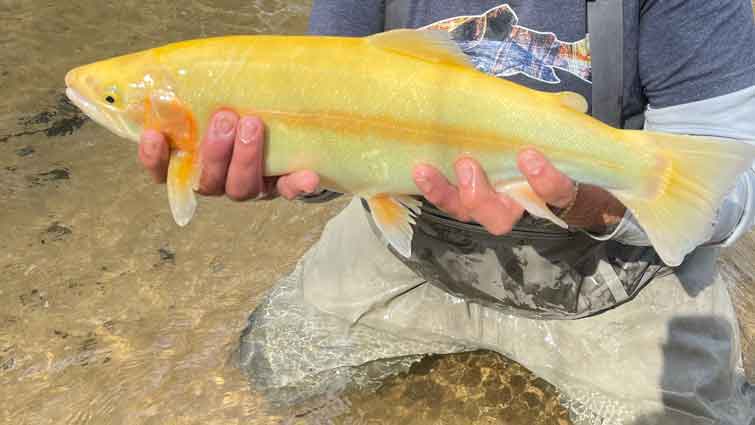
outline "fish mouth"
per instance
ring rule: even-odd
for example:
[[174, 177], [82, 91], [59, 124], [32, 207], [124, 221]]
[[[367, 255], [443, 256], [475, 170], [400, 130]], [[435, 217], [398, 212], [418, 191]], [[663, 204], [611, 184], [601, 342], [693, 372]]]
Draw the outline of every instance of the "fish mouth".
[[[112, 108], [108, 108], [90, 101], [69, 85], [66, 89], [66, 95], [70, 101], [94, 121], [121, 137], [137, 142], [139, 141], [139, 134], [131, 128], [125, 120], [122, 112]], [[68, 76], [65, 81], [68, 83]]]

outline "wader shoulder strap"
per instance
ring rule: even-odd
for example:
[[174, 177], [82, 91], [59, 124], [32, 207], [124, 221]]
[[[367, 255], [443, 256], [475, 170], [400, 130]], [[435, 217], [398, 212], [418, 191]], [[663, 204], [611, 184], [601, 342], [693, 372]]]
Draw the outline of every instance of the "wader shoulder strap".
[[623, 0], [587, 0], [587, 30], [590, 48], [592, 73], [592, 116], [612, 126], [619, 128], [623, 127], [623, 69], [624, 37]]

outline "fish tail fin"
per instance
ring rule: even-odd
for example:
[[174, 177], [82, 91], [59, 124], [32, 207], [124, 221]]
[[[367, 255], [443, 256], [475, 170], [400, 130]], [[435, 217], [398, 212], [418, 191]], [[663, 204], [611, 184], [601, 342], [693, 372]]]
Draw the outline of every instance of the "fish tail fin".
[[655, 149], [656, 170], [645, 186], [636, 191], [611, 191], [633, 214], [643, 228], [656, 251], [666, 264], [673, 266], [680, 265], [685, 256], [701, 244], [709, 240], [713, 233], [717, 211], [726, 196], [734, 186], [739, 175], [751, 167], [755, 156], [755, 146], [746, 142], [648, 132], [626, 132], [636, 138], [643, 138], [637, 142]]
[[180, 226], [184, 226], [189, 223], [195, 212], [197, 204], [194, 191], [198, 183], [199, 171], [199, 165], [195, 154], [189, 152], [178, 150], [172, 150], [168, 170], [167, 183], [168, 195], [171, 211], [175, 221]]

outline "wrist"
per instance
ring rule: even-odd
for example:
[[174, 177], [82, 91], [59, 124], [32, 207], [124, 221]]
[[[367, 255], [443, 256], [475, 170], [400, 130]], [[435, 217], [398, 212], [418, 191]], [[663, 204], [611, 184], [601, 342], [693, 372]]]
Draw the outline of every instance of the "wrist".
[[580, 185], [577, 191], [573, 204], [569, 209], [562, 212], [561, 217], [570, 227], [582, 229], [596, 233], [604, 233], [618, 224], [622, 219], [626, 211], [626, 209], [623, 204], [606, 191], [596, 186], [588, 185]]

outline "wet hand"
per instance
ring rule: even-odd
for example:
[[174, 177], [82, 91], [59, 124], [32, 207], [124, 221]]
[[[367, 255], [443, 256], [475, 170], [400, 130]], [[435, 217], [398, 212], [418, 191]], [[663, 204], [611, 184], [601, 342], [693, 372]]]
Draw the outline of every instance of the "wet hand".
[[[454, 186], [436, 169], [428, 165], [420, 165], [414, 168], [414, 182], [429, 202], [461, 221], [476, 221], [492, 234], [501, 235], [508, 233], [523, 215], [524, 209], [507, 195], [496, 192], [479, 164], [474, 159], [464, 157], [455, 162], [455, 170], [458, 186]], [[571, 179], [559, 171], [540, 153], [532, 149], [526, 149], [519, 154], [517, 160], [518, 168], [538, 196], [550, 206], [558, 208], [570, 208], [563, 218], [570, 226], [582, 228], [596, 232], [603, 232], [610, 226], [619, 222], [623, 216], [625, 210], [622, 204], [607, 192], [595, 186], [580, 185], [578, 191]]]
[[[200, 156], [202, 163], [202, 172], [199, 184], [198, 193], [208, 196], [227, 196], [231, 199], [238, 201], [261, 198], [270, 198], [279, 195], [287, 199], [293, 199], [301, 195], [315, 192], [319, 185], [319, 176], [311, 171], [301, 171], [278, 177], [263, 177], [264, 142], [264, 125], [259, 118], [251, 116], [240, 117], [232, 111], [220, 110], [213, 115], [206, 135], [200, 146]], [[166, 181], [170, 151], [169, 145], [163, 134], [153, 130], [144, 130], [139, 147], [139, 158], [145, 168], [157, 183], [162, 183]]]

